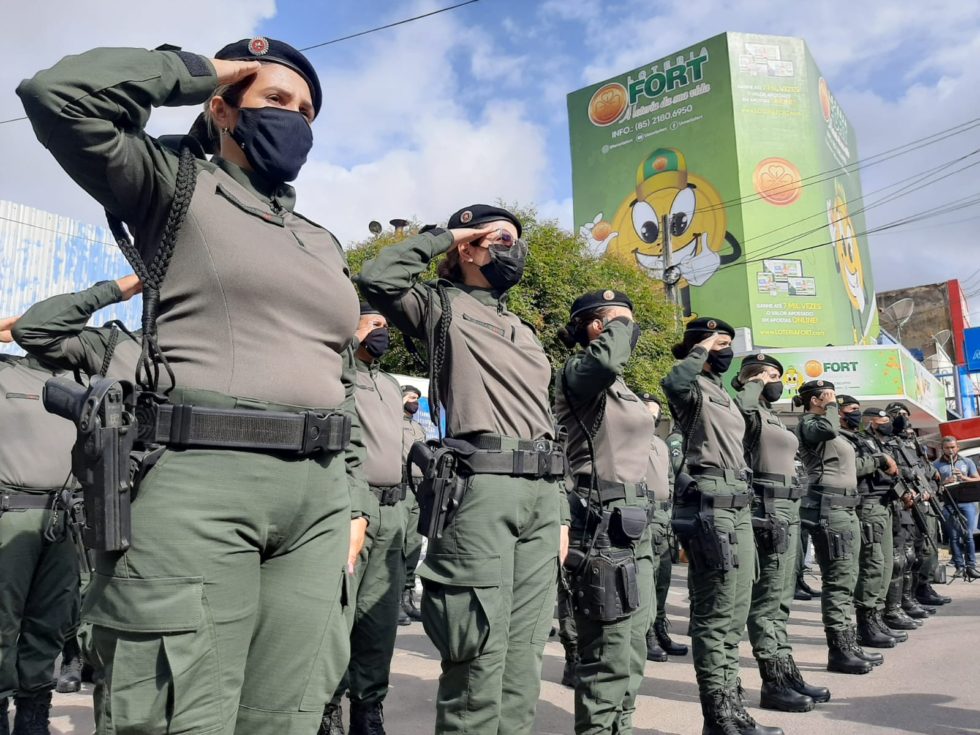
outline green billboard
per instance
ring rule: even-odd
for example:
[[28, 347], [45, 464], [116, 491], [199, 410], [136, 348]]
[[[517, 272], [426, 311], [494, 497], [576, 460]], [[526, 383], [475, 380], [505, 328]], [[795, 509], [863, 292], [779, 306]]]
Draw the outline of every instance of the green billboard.
[[687, 314], [715, 315], [752, 330], [754, 344], [767, 347], [867, 344], [876, 340], [878, 330], [858, 175], [853, 165], [858, 152], [853, 131], [801, 39], [728, 32], [649, 64], [568, 95], [575, 224], [595, 254], [626, 259], [659, 281], [663, 276], [665, 239], [682, 303]]

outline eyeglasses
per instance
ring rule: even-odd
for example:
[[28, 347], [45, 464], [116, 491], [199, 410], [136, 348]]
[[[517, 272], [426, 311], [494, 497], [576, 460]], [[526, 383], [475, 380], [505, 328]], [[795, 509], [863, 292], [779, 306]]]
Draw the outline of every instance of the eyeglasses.
[[[496, 246], [500, 246], [508, 249], [513, 245], [516, 240], [512, 234], [505, 229], [501, 228], [491, 233], [485, 234], [483, 241], [486, 245], [480, 245], [489, 248]], [[488, 242], [486, 241], [493, 237], [492, 241]]]

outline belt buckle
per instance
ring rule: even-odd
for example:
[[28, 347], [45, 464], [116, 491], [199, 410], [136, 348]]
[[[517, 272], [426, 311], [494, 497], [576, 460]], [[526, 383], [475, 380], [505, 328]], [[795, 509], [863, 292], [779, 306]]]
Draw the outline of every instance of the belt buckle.
[[330, 414], [308, 411], [304, 414], [304, 425], [302, 445], [297, 454], [307, 456], [325, 449], [329, 436], [328, 425]]

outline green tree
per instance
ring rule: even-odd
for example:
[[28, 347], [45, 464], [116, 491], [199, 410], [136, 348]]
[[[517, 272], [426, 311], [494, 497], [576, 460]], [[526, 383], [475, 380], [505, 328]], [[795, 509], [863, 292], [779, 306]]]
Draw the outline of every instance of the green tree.
[[[632, 263], [609, 257], [598, 259], [588, 256], [582, 239], [562, 229], [554, 220], [539, 221], [533, 209], [512, 207], [524, 225], [523, 239], [529, 244], [529, 257], [522, 282], [508, 293], [508, 308], [535, 327], [553, 365], [562, 365], [570, 352], [557, 338], [557, 332], [567, 321], [571, 303], [581, 294], [602, 289], [620, 290], [628, 294], [634, 302], [636, 319], [643, 329], [635, 354], [627, 367], [626, 381], [635, 391], [648, 391], [661, 396], [660, 380], [674, 363], [669, 348], [681, 338], [674, 308], [665, 301], [662, 285], [649, 278]], [[404, 347], [401, 335], [392, 328], [392, 348], [382, 359], [382, 368], [392, 372], [423, 375], [426, 369], [416, 362]], [[393, 232], [386, 232], [351, 246], [346, 254], [353, 274], [359, 273], [364, 262], [399, 239]], [[426, 277], [434, 279], [436, 263], [432, 263]], [[408, 230], [411, 235], [417, 231], [416, 224]]]

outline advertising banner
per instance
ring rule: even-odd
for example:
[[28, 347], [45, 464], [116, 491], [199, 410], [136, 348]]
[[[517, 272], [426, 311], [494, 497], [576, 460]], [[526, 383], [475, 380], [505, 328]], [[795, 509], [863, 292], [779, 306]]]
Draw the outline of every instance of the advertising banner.
[[568, 105], [572, 158], [575, 225], [594, 254], [627, 259], [659, 282], [665, 271], [664, 243], [669, 241], [669, 258], [686, 314], [720, 316], [736, 326], [750, 326], [757, 347], [784, 347], [871, 344], [879, 332], [866, 238], [854, 132], [801, 39], [731, 33], [717, 36], [652, 63], [568, 95]]

